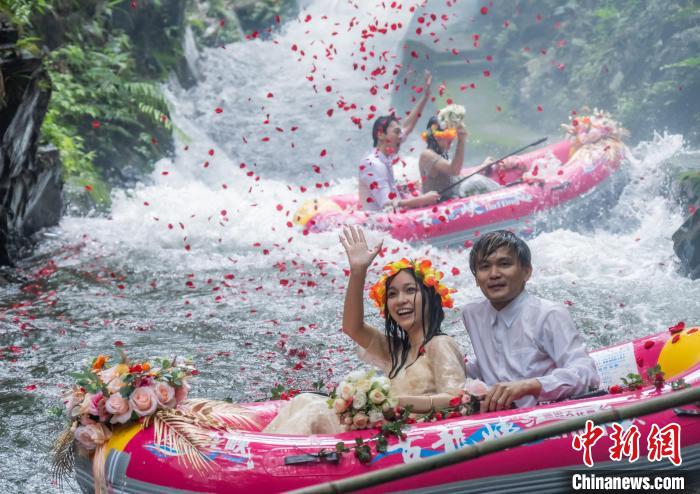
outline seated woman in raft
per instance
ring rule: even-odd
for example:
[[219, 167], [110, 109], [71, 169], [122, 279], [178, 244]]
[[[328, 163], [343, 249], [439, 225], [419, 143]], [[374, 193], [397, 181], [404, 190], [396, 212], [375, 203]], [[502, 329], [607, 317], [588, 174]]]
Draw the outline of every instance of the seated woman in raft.
[[[498, 183], [483, 175], [477, 174], [446, 191], [442, 191], [457, 181], [461, 172], [464, 159], [464, 152], [467, 130], [461, 122], [456, 129], [446, 128], [445, 124], [440, 122], [438, 116], [434, 116], [429, 119], [426, 130], [422, 135], [428, 147], [421, 154], [419, 158], [419, 167], [422, 180], [422, 192], [436, 191], [441, 192], [440, 201], [456, 197], [462, 197], [492, 191], [501, 187]], [[457, 146], [454, 156], [450, 161], [448, 153], [456, 135], [457, 141]]]
[[[343, 313], [343, 331], [357, 343], [360, 359], [378, 368], [390, 379], [391, 392], [397, 397], [399, 406], [405, 407], [411, 404], [413, 412], [428, 412], [433, 408], [443, 408], [466, 387], [464, 357], [453, 338], [441, 332], [440, 326], [444, 318], [443, 307], [453, 307], [449, 289], [440, 283], [441, 274], [426, 260], [411, 261], [404, 259], [387, 264], [384, 268], [385, 273], [370, 290], [370, 295], [384, 317], [385, 327], [383, 333], [364, 322], [363, 291], [367, 270], [380, 250], [382, 243], [369, 250], [361, 228], [348, 227], [340, 238], [348, 257], [350, 272]], [[312, 434], [332, 434], [346, 431], [336, 413], [328, 407], [326, 397], [304, 393], [295, 397], [280, 410], [277, 416], [263, 432], [269, 433], [307, 435]]]

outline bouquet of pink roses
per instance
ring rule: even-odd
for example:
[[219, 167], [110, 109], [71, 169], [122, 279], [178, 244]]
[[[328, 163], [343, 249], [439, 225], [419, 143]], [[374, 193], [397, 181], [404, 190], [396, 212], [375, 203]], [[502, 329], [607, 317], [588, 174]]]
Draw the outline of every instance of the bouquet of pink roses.
[[[104, 448], [111, 437], [113, 426], [141, 420], [144, 427], [151, 418], [157, 421], [160, 413], [179, 413], [173, 409], [187, 397], [189, 387], [187, 380], [198, 373], [189, 359], [175, 358], [155, 358], [150, 361], [131, 361], [121, 348], [117, 348], [120, 355], [119, 362], [110, 366], [110, 356], [100, 354], [79, 372], [70, 374], [76, 380], [64, 401], [70, 421], [69, 425], [54, 443], [53, 462], [54, 476], [59, 483], [71, 473], [74, 464], [73, 445], [83, 454], [92, 456], [96, 493], [107, 492], [104, 477]], [[167, 421], [167, 415], [160, 418]]]
[[91, 451], [108, 440], [111, 435], [111, 425], [122, 424], [155, 414], [157, 410], [174, 408], [176, 404], [186, 399], [189, 388], [186, 380], [197, 373], [190, 360], [178, 358], [156, 358], [151, 361], [130, 362], [125, 353], [120, 348], [120, 362], [110, 366], [110, 357], [100, 354], [80, 372], [70, 374], [76, 381], [65, 400], [66, 408], [71, 421], [71, 427], [78, 445], [86, 450]]

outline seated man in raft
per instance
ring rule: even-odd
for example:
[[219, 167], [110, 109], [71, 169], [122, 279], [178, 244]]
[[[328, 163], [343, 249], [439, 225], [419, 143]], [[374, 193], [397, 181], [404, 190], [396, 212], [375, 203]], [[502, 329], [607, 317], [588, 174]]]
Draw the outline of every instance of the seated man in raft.
[[482, 411], [496, 411], [510, 408], [513, 403], [520, 407], [531, 406], [543, 401], [553, 401], [584, 393], [597, 388], [601, 382], [594, 360], [587, 354], [584, 343], [566, 307], [530, 294], [524, 288], [532, 273], [531, 254], [526, 242], [510, 232], [501, 230], [482, 235], [470, 251], [470, 268], [485, 298], [467, 304], [463, 309], [462, 318], [471, 340], [476, 358], [467, 364], [468, 377], [481, 379], [490, 387], [482, 403]]

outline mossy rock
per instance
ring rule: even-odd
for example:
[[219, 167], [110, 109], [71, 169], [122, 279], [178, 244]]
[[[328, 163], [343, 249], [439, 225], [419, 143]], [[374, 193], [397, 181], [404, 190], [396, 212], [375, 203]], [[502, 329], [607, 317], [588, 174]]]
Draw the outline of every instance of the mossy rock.
[[696, 279], [700, 278], [700, 210], [696, 210], [687, 219], [681, 227], [673, 234], [674, 250], [681, 262], [681, 271], [691, 279]]
[[676, 178], [674, 186], [674, 191], [677, 198], [683, 206], [694, 205], [700, 204], [700, 171], [696, 170], [690, 170], [679, 173]]

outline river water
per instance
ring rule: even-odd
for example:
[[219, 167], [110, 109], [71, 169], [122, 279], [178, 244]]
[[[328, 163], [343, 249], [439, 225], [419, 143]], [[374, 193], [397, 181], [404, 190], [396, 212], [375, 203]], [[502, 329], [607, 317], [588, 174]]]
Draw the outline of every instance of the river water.
[[[66, 422], [60, 415], [62, 389], [69, 380], [67, 375], [98, 353], [108, 351], [119, 340], [133, 356], [192, 355], [202, 372], [193, 385], [193, 396], [242, 401], [260, 399], [277, 383], [308, 387], [316, 380], [336, 381], [357, 364], [351, 343], [340, 332], [345, 260], [335, 232], [306, 236], [289, 223], [298, 204], [309, 198], [355, 190], [355, 165], [370, 146], [368, 114], [386, 113], [396, 90], [383, 88], [400, 58], [404, 34], [413, 16], [407, 8], [355, 7], [351, 2], [309, 3], [300, 15], [267, 40], [258, 39], [205, 51], [197, 61], [201, 83], [186, 92], [174, 84], [168, 87], [175, 123], [186, 136], [172, 159], [163, 159], [139, 187], [115, 192], [109, 217], [65, 217], [58, 228], [46, 233], [34, 256], [8, 274], [18, 281], [2, 286], [0, 335], [0, 492], [52, 491], [48, 446]], [[593, 227], [577, 225], [540, 234], [529, 242], [533, 252], [534, 274], [528, 286], [533, 293], [569, 304], [574, 318], [591, 348], [659, 331], [682, 320], [690, 324], [700, 322], [700, 282], [680, 277], [670, 237], [683, 221], [683, 211], [668, 199], [668, 177], [676, 167], [697, 161], [697, 153], [684, 148], [682, 135], [657, 135], [633, 145], [627, 183], [620, 198]], [[390, 257], [428, 255], [443, 267], [450, 284], [457, 288], [457, 305], [479, 294], [468, 269], [468, 250], [413, 246], [385, 238]], [[469, 352], [471, 348], [456, 311], [451, 311], [443, 327]], [[402, 67], [408, 79], [399, 96], [408, 101], [412, 85], [421, 85], [421, 73]], [[360, 31], [376, 21], [388, 31], [363, 40]], [[521, 130], [524, 143], [532, 131], [504, 119], [503, 128]], [[467, 160], [478, 162], [489, 147], [483, 144]], [[405, 156], [420, 143], [415, 136], [405, 146]], [[370, 79], [369, 73], [384, 66], [387, 72]], [[404, 169], [409, 176], [416, 160], [408, 159]], [[379, 325], [379, 318], [367, 307], [369, 320]], [[477, 114], [468, 124], [478, 127], [481, 117]], [[350, 117], [362, 118], [361, 130]]]

